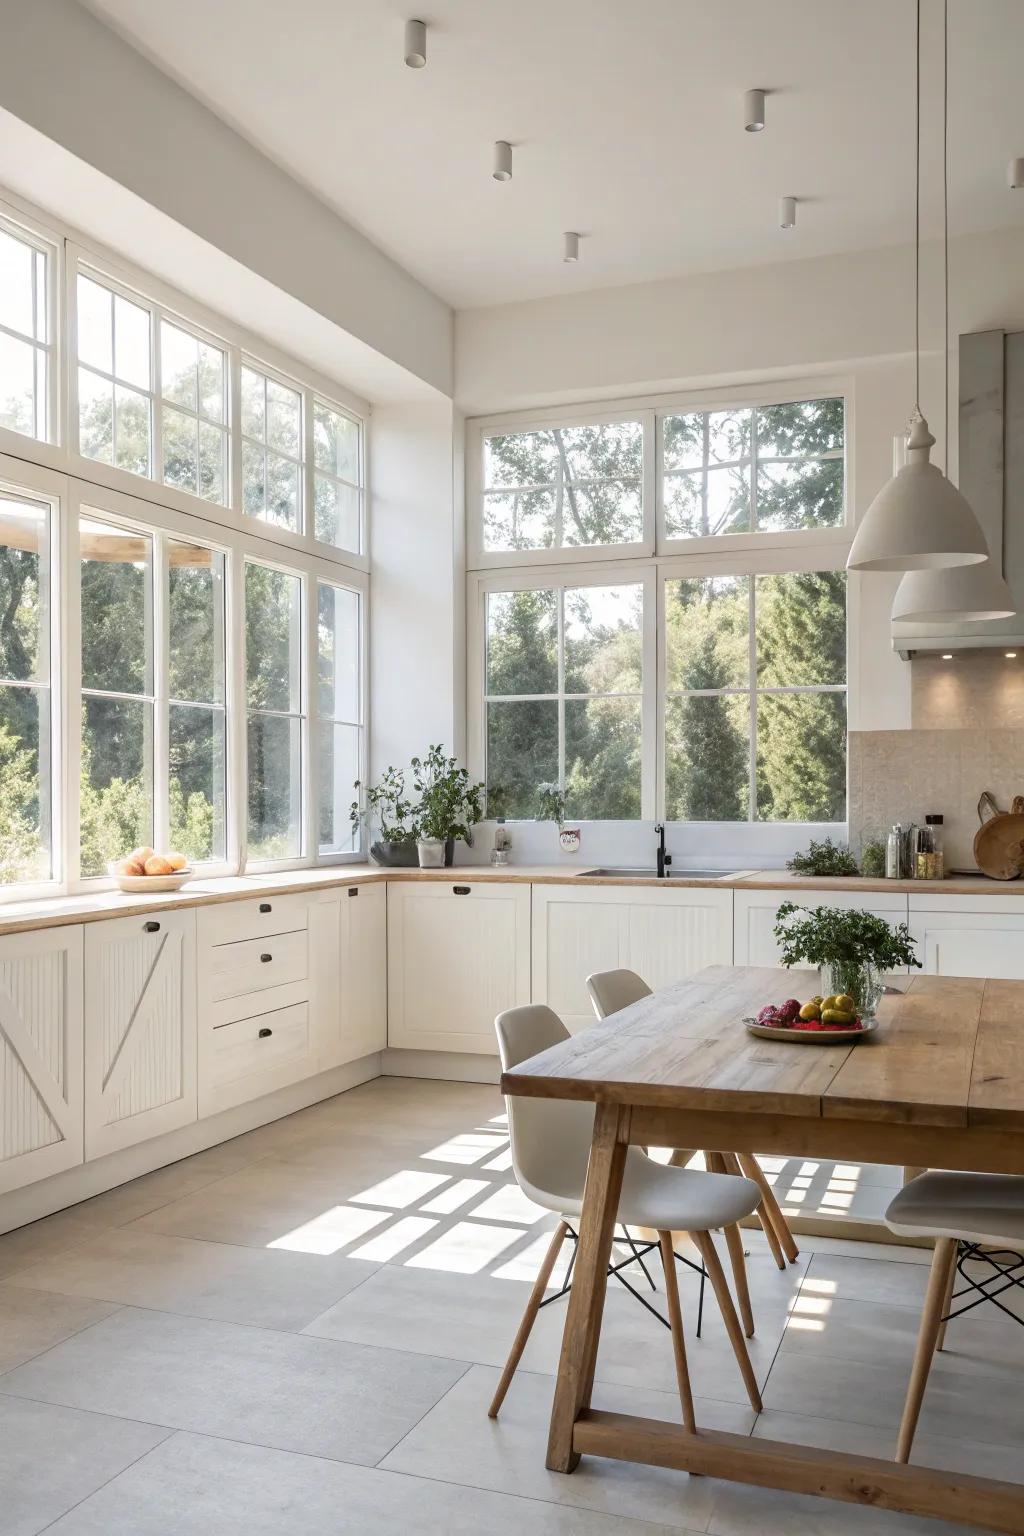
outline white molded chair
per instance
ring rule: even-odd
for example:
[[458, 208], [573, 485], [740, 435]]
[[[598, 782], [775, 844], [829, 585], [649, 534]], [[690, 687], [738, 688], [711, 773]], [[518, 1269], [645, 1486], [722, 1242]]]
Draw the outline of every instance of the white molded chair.
[[[935, 1237], [935, 1247], [913, 1365], [898, 1437], [896, 1461], [908, 1462], [935, 1350], [943, 1348], [946, 1323], [984, 1300], [991, 1301], [1016, 1321], [1020, 1319], [996, 1299], [1008, 1287], [1023, 1285], [1021, 1251], [1024, 1247], [1024, 1176], [928, 1171], [908, 1182], [891, 1201], [885, 1216], [891, 1232], [902, 1237]], [[963, 1265], [970, 1260], [986, 1264], [989, 1271], [980, 1281], [967, 1274]], [[979, 1294], [960, 1308], [953, 1309], [953, 1302], [973, 1291]], [[954, 1293], [957, 1270], [966, 1282], [965, 1290]]]
[[[684, 1424], [693, 1429], [693, 1406], [686, 1363], [672, 1233], [685, 1230], [696, 1244], [712, 1284], [752, 1407], [760, 1412], [761, 1400], [743, 1334], [709, 1229], [730, 1228], [756, 1208], [759, 1197], [756, 1186], [746, 1179], [657, 1164], [634, 1146], [627, 1150], [618, 1217], [623, 1225], [653, 1229], [658, 1233]], [[581, 1212], [593, 1132], [594, 1106], [588, 1103], [512, 1096], [506, 1098], [513, 1168], [522, 1191], [537, 1204], [561, 1216], [541, 1266], [489, 1412], [496, 1417], [526, 1345], [564, 1239], [572, 1235]], [[495, 1024], [502, 1066], [506, 1071], [570, 1036], [552, 1009], [536, 1003], [499, 1014]]]
[[[704, 1151], [707, 1167], [717, 1171], [740, 1172], [758, 1185], [761, 1199], [757, 1214], [768, 1245], [779, 1268], [784, 1270], [787, 1257], [792, 1264], [799, 1257], [799, 1251], [788, 1223], [779, 1206], [771, 1186], [755, 1157], [748, 1153], [723, 1153]], [[598, 1019], [603, 1019], [652, 994], [652, 990], [638, 974], [627, 968], [592, 974], [585, 983]], [[730, 1249], [734, 1270], [743, 1264], [742, 1246]], [[673, 1159], [684, 1163], [691, 1154], [680, 1150]]]

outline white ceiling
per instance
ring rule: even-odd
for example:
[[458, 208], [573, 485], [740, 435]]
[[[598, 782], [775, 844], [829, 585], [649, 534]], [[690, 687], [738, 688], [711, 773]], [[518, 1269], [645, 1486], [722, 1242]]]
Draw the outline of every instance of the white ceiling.
[[[85, 0], [90, 9], [441, 296], [463, 307], [902, 242], [911, 238], [914, 0], [506, 0], [367, 0]], [[950, 216], [953, 233], [1024, 223], [1024, 191], [1008, 192], [1004, 169], [1011, 154], [1024, 155], [1024, 114], [1020, 66], [1024, 53], [1024, 0], [950, 0]], [[941, 2], [924, 0], [927, 231], [938, 232]], [[402, 62], [402, 24], [409, 13], [429, 21], [427, 69], [411, 71]], [[741, 92], [754, 85], [769, 87], [768, 126], [761, 135], [742, 132]], [[491, 145], [499, 137], [515, 144], [514, 179], [501, 185], [490, 176]], [[800, 198], [797, 230], [777, 229], [776, 202], [784, 192]], [[580, 264], [563, 265], [560, 234], [570, 228], [584, 234]]]

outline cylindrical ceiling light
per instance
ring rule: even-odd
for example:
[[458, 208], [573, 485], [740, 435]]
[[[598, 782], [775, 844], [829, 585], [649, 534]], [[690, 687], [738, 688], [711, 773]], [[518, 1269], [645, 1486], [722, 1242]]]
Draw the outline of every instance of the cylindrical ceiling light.
[[426, 41], [426, 25], [422, 20], [410, 19], [405, 23], [404, 61], [407, 66], [413, 69], [422, 69], [427, 62]]
[[795, 196], [787, 195], [779, 198], [778, 213], [779, 227], [784, 230], [795, 228], [797, 215], [797, 200]]
[[1007, 177], [1008, 187], [1012, 190], [1024, 188], [1024, 157], [1015, 157], [1009, 161], [1007, 169]]
[[494, 145], [492, 175], [494, 179], [503, 182], [510, 180], [512, 176], [512, 148], [510, 143], [506, 141], [496, 141]]
[[744, 96], [744, 130], [751, 133], [763, 131], [765, 125], [765, 91], [761, 88], [747, 90]]
[[573, 231], [566, 231], [563, 235], [563, 261], [567, 263], [576, 263], [579, 259], [580, 235]]

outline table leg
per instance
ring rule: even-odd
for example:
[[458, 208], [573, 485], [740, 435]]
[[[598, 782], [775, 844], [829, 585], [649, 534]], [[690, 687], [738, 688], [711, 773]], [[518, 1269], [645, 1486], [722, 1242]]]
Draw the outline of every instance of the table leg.
[[551, 1417], [546, 1465], [553, 1471], [572, 1472], [579, 1463], [579, 1453], [573, 1449], [573, 1430], [580, 1411], [590, 1405], [606, 1288], [608, 1264], [621, 1189], [626, 1150], [625, 1136], [629, 1112], [613, 1105], [597, 1105], [592, 1145], [585, 1189], [573, 1283], [568, 1306]]

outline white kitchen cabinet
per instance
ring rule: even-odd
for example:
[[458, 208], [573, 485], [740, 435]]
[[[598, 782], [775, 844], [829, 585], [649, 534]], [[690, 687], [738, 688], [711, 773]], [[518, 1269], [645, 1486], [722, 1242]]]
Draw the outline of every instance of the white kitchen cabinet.
[[624, 967], [635, 971], [655, 990], [684, 978], [707, 965], [731, 963], [733, 956], [733, 890], [713, 886], [677, 887], [667, 883], [656, 886], [609, 886], [537, 885], [533, 886], [532, 963], [533, 1001], [548, 1003], [572, 1031], [593, 1022], [594, 1013], [584, 984], [592, 972]]
[[966, 898], [910, 895], [910, 928], [918, 946], [917, 952], [926, 974], [1024, 980], [1024, 900], [1020, 897], [981, 896]]
[[83, 1163], [83, 942], [81, 925], [0, 937], [0, 1194]]
[[310, 909], [310, 942], [313, 971], [313, 999], [320, 1071], [341, 1065], [381, 1051], [387, 1047], [387, 903], [385, 883], [366, 882], [335, 891], [317, 901]]
[[786, 901], [792, 901], [802, 907], [812, 908], [820, 906], [868, 911], [885, 919], [893, 926], [907, 922], [907, 894], [898, 892], [856, 891], [764, 889], [748, 890], [736, 888], [734, 904], [734, 958], [737, 965], [773, 967], [780, 965], [779, 952], [773, 931], [779, 907]]
[[196, 972], [195, 968], [196, 912], [160, 910], [147, 917], [129, 917], [90, 924], [85, 934], [85, 1151], [87, 1159], [104, 1155], [197, 1120]]
[[391, 1047], [496, 1054], [494, 1019], [499, 1012], [530, 1001], [530, 885], [512, 882], [460, 881], [454, 871], [451, 882], [412, 881], [388, 884], [388, 1043]]

